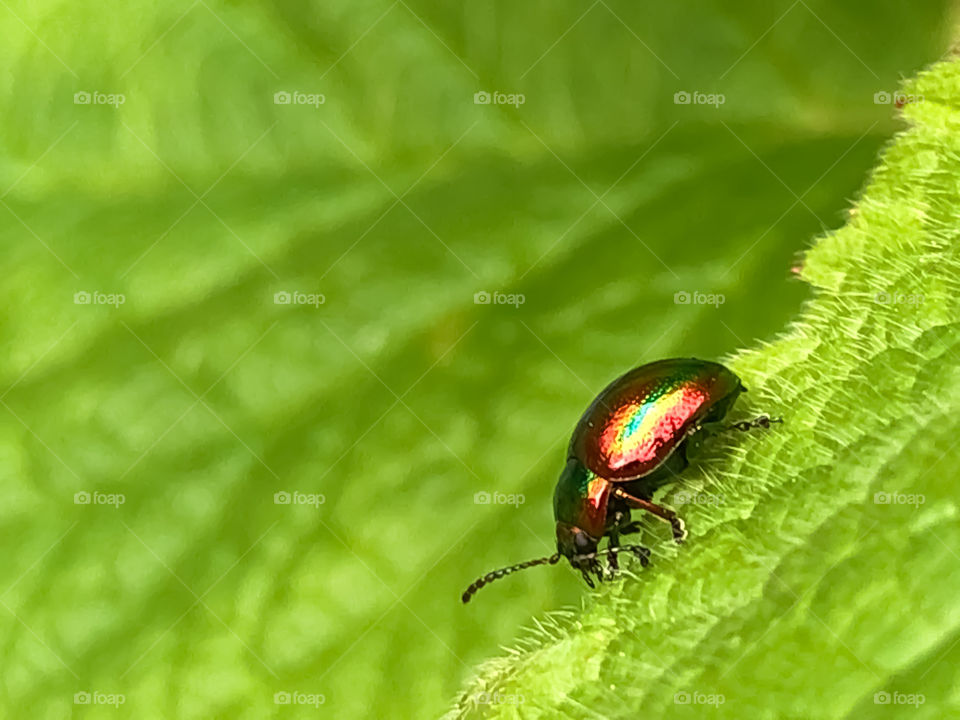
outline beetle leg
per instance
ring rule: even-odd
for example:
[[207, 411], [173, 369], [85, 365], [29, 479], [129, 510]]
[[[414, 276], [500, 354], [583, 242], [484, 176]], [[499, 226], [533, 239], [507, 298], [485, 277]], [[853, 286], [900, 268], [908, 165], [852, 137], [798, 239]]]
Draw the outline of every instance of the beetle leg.
[[611, 575], [616, 575], [619, 569], [618, 559], [619, 537], [624, 516], [624, 512], [616, 511], [613, 522], [609, 532], [608, 550], [612, 551], [608, 555], [608, 567]]
[[753, 420], [737, 422], [727, 426], [723, 429], [731, 430], [746, 431], [758, 428], [769, 429], [772, 424], [783, 423], [782, 417], [772, 418], [765, 414], [759, 416]]
[[618, 487], [614, 487], [612, 491], [616, 496], [624, 500], [633, 508], [640, 509], [650, 513], [671, 524], [674, 540], [678, 543], [682, 543], [686, 536], [683, 520], [677, 516], [673, 511], [656, 504], [650, 501], [632, 496], [622, 490]]
[[602, 563], [597, 558], [598, 553], [594, 552], [589, 554], [581, 555], [574, 557], [575, 566], [579, 569], [584, 580], [591, 589], [596, 588], [590, 573], [596, 576], [598, 582], [603, 583], [605, 579]]
[[645, 567], [649, 565], [651, 552], [649, 548], [637, 545], [633, 545], [628, 548], [637, 556], [642, 566]]
[[615, 535], [611, 535], [608, 547], [609, 552], [608, 557], [608, 569], [611, 576], [615, 576], [619, 570], [619, 565], [617, 556], [620, 548], [618, 539]]
[[647, 567], [649, 564], [649, 560], [651, 552], [648, 548], [638, 545], [628, 545], [617, 548], [615, 554], [622, 552], [629, 552], [638, 558], [643, 567]]
[[598, 581], [602, 583], [607, 577], [603, 563], [598, 559], [595, 558], [592, 565], [592, 571], [596, 574]]
[[629, 519], [629, 515], [621, 511], [617, 511], [614, 516], [614, 520], [608, 534], [609, 539], [607, 551], [608, 568], [612, 576], [619, 572], [619, 555], [623, 552], [629, 552], [639, 558], [644, 567], [648, 566], [650, 553], [649, 549], [639, 545], [620, 546], [620, 536], [639, 533], [643, 530], [639, 521], [623, 522]]

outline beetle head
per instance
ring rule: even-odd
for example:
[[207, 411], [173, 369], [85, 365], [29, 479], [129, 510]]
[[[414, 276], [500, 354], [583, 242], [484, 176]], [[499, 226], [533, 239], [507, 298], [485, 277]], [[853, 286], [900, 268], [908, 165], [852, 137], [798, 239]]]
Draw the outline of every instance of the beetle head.
[[563, 522], [558, 522], [556, 526], [557, 542], [557, 553], [569, 559], [576, 568], [575, 558], [596, 553], [598, 541], [580, 528]]
[[599, 541], [580, 528], [563, 522], [558, 522], [556, 526], [557, 540], [557, 552], [568, 559], [573, 568], [581, 572], [588, 585], [594, 587], [589, 573], [599, 574], [599, 564], [597, 558], [597, 550]]

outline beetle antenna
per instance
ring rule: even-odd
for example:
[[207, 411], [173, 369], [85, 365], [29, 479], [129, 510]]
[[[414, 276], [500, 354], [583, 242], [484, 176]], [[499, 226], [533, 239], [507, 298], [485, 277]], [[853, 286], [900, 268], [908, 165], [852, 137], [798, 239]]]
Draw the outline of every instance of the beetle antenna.
[[462, 601], [465, 605], [477, 591], [486, 585], [505, 576], [521, 570], [540, 565], [547, 564], [553, 565], [559, 561], [560, 557], [559, 553], [550, 556], [528, 561], [493, 571], [477, 579], [462, 595]]

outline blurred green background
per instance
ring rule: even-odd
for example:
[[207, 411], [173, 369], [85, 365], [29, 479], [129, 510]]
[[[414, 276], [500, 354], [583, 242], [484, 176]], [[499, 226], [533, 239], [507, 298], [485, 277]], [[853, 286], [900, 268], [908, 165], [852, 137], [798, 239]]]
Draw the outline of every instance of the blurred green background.
[[[0, 704], [6, 717], [431, 717], [441, 714], [476, 663], [498, 654], [541, 612], [577, 603], [585, 591], [572, 571], [541, 570], [492, 587], [464, 609], [458, 595], [479, 573], [552, 551], [551, 493], [572, 425], [596, 392], [616, 375], [642, 362], [678, 354], [713, 358], [776, 335], [810, 291], [788, 277], [797, 255], [819, 232], [839, 226], [881, 147], [898, 127], [891, 97], [900, 80], [946, 52], [956, 9], [952, 2], [772, 2], [670, 4], [538, 2], [439, 7], [429, 3], [108, 3], [92, 10], [76, 4], [12, 0], [1, 7], [0, 94], [4, 103], [0, 211], [4, 257], [0, 468], [5, 486], [0, 518], [9, 549], [0, 560], [4, 668]], [[476, 103], [479, 92], [523, 95], [523, 104]], [[477, 292], [522, 296], [515, 304], [475, 303]], [[476, 492], [516, 496], [516, 504], [475, 502]]]

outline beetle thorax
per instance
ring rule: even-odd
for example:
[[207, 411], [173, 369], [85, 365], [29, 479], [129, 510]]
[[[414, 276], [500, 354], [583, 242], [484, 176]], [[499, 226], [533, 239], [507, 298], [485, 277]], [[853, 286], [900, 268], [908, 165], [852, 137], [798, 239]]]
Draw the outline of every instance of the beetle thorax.
[[558, 524], [558, 540], [560, 524], [573, 528], [577, 528], [597, 539], [603, 536], [606, 524], [607, 507], [610, 494], [610, 483], [590, 471], [576, 459], [570, 459], [562, 472], [555, 489], [554, 500], [555, 519]]

